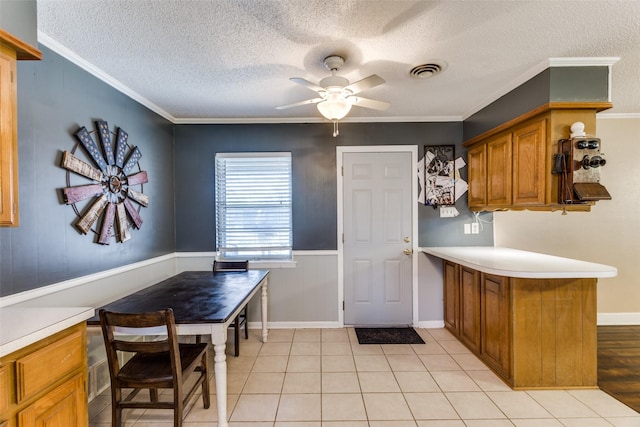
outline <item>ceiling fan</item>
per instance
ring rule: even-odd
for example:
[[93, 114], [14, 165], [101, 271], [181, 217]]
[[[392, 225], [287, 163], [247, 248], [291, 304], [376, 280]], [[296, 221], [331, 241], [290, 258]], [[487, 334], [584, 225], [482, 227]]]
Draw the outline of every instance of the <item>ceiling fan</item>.
[[338, 121], [346, 116], [353, 105], [378, 110], [385, 110], [390, 106], [388, 102], [365, 98], [355, 95], [363, 91], [385, 83], [384, 79], [374, 74], [350, 84], [348, 79], [336, 75], [337, 71], [342, 67], [345, 61], [343, 57], [336, 55], [330, 55], [323, 60], [324, 65], [333, 75], [322, 79], [317, 85], [303, 78], [293, 77], [290, 80], [317, 92], [319, 97], [276, 107], [276, 109], [283, 109], [310, 104], [317, 104], [317, 108], [322, 115], [334, 123], [334, 137], [338, 135]]

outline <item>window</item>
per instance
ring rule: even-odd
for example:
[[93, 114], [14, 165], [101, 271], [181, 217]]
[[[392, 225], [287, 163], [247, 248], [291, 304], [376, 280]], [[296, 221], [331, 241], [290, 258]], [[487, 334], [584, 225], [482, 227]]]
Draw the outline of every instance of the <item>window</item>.
[[292, 202], [291, 179], [291, 153], [217, 153], [216, 158], [216, 235], [217, 249], [222, 259], [248, 259], [252, 260], [275, 259], [291, 259], [292, 243]]

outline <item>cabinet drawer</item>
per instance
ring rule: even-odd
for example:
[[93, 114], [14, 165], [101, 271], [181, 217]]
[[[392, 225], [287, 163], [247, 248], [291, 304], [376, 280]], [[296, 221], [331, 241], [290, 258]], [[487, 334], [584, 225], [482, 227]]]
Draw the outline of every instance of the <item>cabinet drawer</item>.
[[16, 360], [16, 383], [18, 403], [35, 395], [84, 364], [83, 331], [75, 331], [75, 332], [49, 345]]

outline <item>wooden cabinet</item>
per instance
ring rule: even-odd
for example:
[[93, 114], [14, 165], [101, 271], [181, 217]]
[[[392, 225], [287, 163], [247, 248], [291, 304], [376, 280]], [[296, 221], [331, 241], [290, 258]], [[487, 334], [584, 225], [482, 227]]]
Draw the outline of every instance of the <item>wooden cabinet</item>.
[[502, 206], [506, 207], [512, 204], [512, 133], [504, 135], [500, 135], [496, 138], [492, 138], [486, 145], [487, 157], [487, 171], [484, 177], [486, 180], [486, 205], [498, 207]]
[[[546, 149], [546, 119], [541, 119], [527, 125], [516, 128], [512, 133], [513, 149], [513, 179], [512, 183], [513, 191], [513, 205], [517, 206], [532, 205], [542, 205], [546, 203], [545, 190], [546, 181], [545, 168], [547, 162]], [[552, 160], [549, 155], [549, 162]]]
[[482, 352], [483, 358], [487, 364], [507, 378], [511, 377], [510, 363], [511, 359], [511, 342], [509, 300], [509, 279], [501, 276], [482, 274], [482, 288], [481, 292], [482, 300], [482, 317], [481, 322]]
[[595, 133], [595, 113], [611, 107], [611, 103], [551, 103], [465, 142], [464, 146], [468, 148], [467, 156], [469, 184], [468, 193], [468, 205], [472, 211], [484, 211], [514, 209], [554, 210], [565, 208], [569, 210], [589, 210], [593, 202], [563, 206], [558, 203], [558, 175], [551, 174], [553, 157], [557, 150], [558, 139], [569, 138], [571, 124], [578, 121], [585, 123], [586, 128]]
[[528, 279], [499, 276], [485, 273], [445, 260], [443, 265], [445, 300], [444, 311], [445, 327], [507, 383], [515, 389], [550, 388], [597, 388], [596, 279]]
[[84, 381], [81, 373], [74, 377], [45, 395], [18, 413], [18, 426], [39, 426], [56, 427], [79, 426], [86, 425], [87, 421], [83, 408], [83, 402], [86, 398], [83, 392]]
[[17, 110], [16, 55], [15, 51], [0, 45], [0, 225], [7, 226], [18, 226], [18, 194], [17, 131]]
[[480, 328], [481, 324], [480, 311], [480, 273], [477, 271], [464, 266], [460, 266], [459, 280], [460, 290], [460, 296], [459, 301], [460, 309], [460, 316], [459, 339], [471, 349], [475, 351], [480, 351]]
[[[472, 178], [469, 183], [469, 207], [475, 210], [490, 210], [505, 209], [530, 205], [542, 205], [546, 204], [545, 183], [546, 139], [546, 119], [542, 118], [533, 122], [506, 132], [499, 133], [469, 150], [469, 158], [474, 155], [475, 161], [469, 161], [469, 174]], [[478, 154], [482, 149], [485, 153], [485, 164], [481, 165], [482, 160]]]
[[81, 323], [3, 357], [0, 361], [0, 424], [6, 422], [7, 427], [20, 427], [43, 426], [53, 427], [80, 426], [88, 424], [87, 377], [86, 324]]
[[0, 226], [19, 226], [18, 181], [18, 137], [17, 132], [18, 128], [17, 107], [17, 83], [16, 64], [17, 60], [39, 60], [42, 56], [41, 52], [0, 28]]
[[469, 207], [479, 207], [487, 205], [487, 192], [486, 188], [487, 182], [487, 163], [486, 156], [487, 148], [486, 144], [479, 144], [469, 149], [467, 154], [468, 172], [468, 203]]
[[459, 304], [459, 278], [458, 280], [459, 265], [444, 260], [443, 268], [444, 286], [444, 319], [445, 327], [456, 335], [458, 334]]

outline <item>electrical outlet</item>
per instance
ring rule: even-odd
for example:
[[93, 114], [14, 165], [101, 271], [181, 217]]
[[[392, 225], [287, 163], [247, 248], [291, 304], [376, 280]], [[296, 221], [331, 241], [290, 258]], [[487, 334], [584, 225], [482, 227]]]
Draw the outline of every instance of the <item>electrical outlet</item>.
[[473, 223], [471, 223], [471, 234], [479, 234], [479, 223], [475, 222]]
[[471, 234], [471, 224], [467, 223], [465, 224], [464, 225], [464, 234]]

